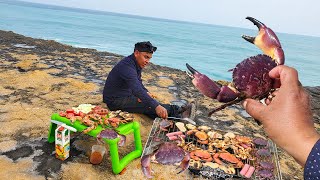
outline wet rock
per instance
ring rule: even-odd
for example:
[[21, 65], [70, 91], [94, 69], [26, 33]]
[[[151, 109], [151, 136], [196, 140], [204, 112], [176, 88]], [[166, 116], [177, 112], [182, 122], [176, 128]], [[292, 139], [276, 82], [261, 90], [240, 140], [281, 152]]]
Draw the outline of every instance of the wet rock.
[[175, 86], [169, 86], [168, 89], [173, 91], [177, 91], [179, 89]]
[[[82, 179], [82, 173], [86, 173], [85, 169], [90, 169], [87, 177], [103, 179], [143, 179], [138, 158], [128, 165], [125, 175], [117, 176], [112, 173], [109, 156], [100, 166], [92, 167], [88, 162], [87, 154], [90, 148], [86, 143], [91, 142], [89, 137], [85, 135], [72, 137], [71, 156], [65, 161], [60, 161], [54, 157], [54, 144], [47, 143], [45, 138], [49, 124], [49, 118], [51, 114], [84, 103], [88, 103], [105, 106], [101, 98], [104, 82], [110, 70], [123, 56], [107, 52], [100, 52], [93, 49], [83, 48], [76, 48], [53, 41], [32, 38], [6, 31], [0, 31], [0, 57], [1, 61], [0, 68], [0, 127], [6, 127], [0, 133], [0, 149], [5, 149], [5, 156], [15, 161], [22, 159], [31, 159], [33, 163], [30, 167], [23, 167], [39, 174], [46, 179], [63, 177], [69, 179], [75, 175]], [[208, 125], [216, 129], [224, 130], [257, 137], [266, 136], [262, 128], [238, 105], [233, 106], [215, 114], [211, 117], [207, 117], [209, 110], [220, 105], [217, 101], [204, 97], [192, 84], [191, 80], [184, 71], [157, 65], [151, 63], [143, 72], [143, 79], [147, 88], [159, 96], [159, 101], [167, 103], [171, 102], [180, 105], [196, 100], [198, 105], [197, 115], [195, 121], [200, 125]], [[284, 179], [291, 179], [295, 176], [302, 180], [302, 168], [284, 152], [279, 149], [279, 155]], [[316, 123], [319, 125], [320, 119], [320, 87], [305, 87], [311, 96], [312, 106]], [[152, 125], [152, 120], [142, 115], [135, 115], [141, 126], [141, 136], [143, 144], [145, 143]], [[171, 179], [177, 178], [174, 168], [153, 165], [153, 169], [162, 168], [166, 170], [165, 174], [173, 172]], [[128, 148], [119, 149], [121, 157], [129, 152]], [[7, 141], [16, 141], [7, 149], [3, 144]], [[133, 142], [128, 145], [134, 149]], [[73, 171], [74, 167], [83, 169]]]
[[34, 150], [29, 146], [22, 146], [24, 147], [20, 147], [14, 150], [13, 150], [3, 153], [3, 155], [7, 155], [6, 156], [14, 161], [18, 160], [16, 159], [27, 157], [31, 155], [32, 153], [33, 155]]
[[[55, 174], [59, 172], [61, 169], [62, 164], [66, 164], [69, 162], [71, 162], [81, 158], [81, 156], [79, 156], [85, 152], [80, 151], [73, 146], [72, 143], [75, 139], [71, 139], [71, 143], [70, 154], [69, 158], [63, 161], [56, 158], [55, 155], [54, 148], [55, 144], [53, 143], [49, 143], [45, 140], [38, 141], [39, 145], [34, 147], [36, 148], [34, 149], [40, 150], [44, 153], [41, 153], [43, 154], [33, 157], [33, 161], [38, 162], [38, 164], [35, 170], [41, 175], [43, 175], [47, 178], [51, 178], [55, 177]], [[84, 156], [82, 156], [82, 161], [86, 161], [88, 159]]]
[[315, 86], [317, 87], [305, 87], [306, 91], [310, 94], [311, 98], [311, 105], [314, 117], [314, 121], [319, 124], [320, 122], [320, 86]]

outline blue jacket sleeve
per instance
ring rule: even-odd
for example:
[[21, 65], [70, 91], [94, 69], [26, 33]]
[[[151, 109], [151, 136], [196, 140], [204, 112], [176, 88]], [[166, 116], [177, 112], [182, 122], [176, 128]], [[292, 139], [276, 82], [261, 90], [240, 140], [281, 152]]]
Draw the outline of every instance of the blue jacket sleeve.
[[159, 103], [148, 95], [147, 91], [142, 84], [142, 83], [138, 78], [137, 73], [134, 69], [129, 67], [129, 68], [125, 69], [128, 71], [121, 71], [120, 75], [121, 77], [127, 84], [132, 91], [135, 96], [139, 98], [142, 102], [144, 102], [154, 109], [159, 105]]
[[140, 83], [143, 89], [148, 92], [148, 91], [144, 86], [142, 83], [142, 79], [140, 77], [139, 79]]
[[304, 178], [305, 180], [309, 180], [320, 179], [320, 139], [319, 139], [312, 149], [307, 159], [306, 164], [304, 170]]

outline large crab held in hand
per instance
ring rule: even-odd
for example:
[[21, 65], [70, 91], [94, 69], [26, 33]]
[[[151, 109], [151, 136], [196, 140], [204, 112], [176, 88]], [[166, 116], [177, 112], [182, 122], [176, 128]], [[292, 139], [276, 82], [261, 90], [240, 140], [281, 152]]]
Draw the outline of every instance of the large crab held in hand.
[[273, 89], [274, 80], [269, 77], [269, 71], [278, 65], [284, 64], [285, 58], [280, 42], [275, 33], [269, 28], [261, 22], [256, 19], [248, 16], [247, 19], [254, 23], [259, 29], [259, 33], [256, 37], [252, 37], [244, 35], [242, 37], [249, 42], [254, 44], [263, 51], [264, 55], [259, 54], [248, 58], [236, 65], [237, 66], [229, 71], [233, 71], [233, 82], [228, 85], [220, 85], [209, 78], [206, 75], [202, 74], [187, 64], [186, 65], [188, 69], [192, 74], [191, 75], [193, 79], [192, 81], [196, 88], [203, 94], [208, 97], [226, 103], [221, 106], [216, 108], [209, 113], [209, 117], [215, 112], [223, 109], [228, 106], [239, 102], [247, 98], [262, 99], [267, 96], [269, 92]]

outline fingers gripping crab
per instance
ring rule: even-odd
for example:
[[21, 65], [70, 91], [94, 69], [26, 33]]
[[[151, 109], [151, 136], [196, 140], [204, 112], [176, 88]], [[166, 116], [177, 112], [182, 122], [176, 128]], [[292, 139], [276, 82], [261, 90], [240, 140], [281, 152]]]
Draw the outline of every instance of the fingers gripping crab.
[[267, 96], [272, 89], [275, 81], [268, 76], [269, 71], [278, 65], [284, 64], [285, 58], [280, 42], [275, 33], [269, 28], [261, 22], [256, 19], [248, 16], [247, 19], [254, 23], [258, 27], [259, 31], [258, 35], [256, 37], [252, 37], [244, 35], [242, 37], [249, 42], [254, 44], [263, 51], [264, 55], [259, 54], [248, 58], [237, 64], [235, 68], [231, 69], [233, 73], [233, 82], [228, 85], [221, 86], [210, 79], [205, 75], [192, 68], [189, 64], [185, 64], [190, 72], [193, 79], [192, 81], [196, 88], [203, 94], [208, 97], [226, 103], [221, 106], [216, 108], [209, 113], [209, 117], [215, 112], [223, 109], [228, 106], [239, 102], [246, 98], [262, 99]]

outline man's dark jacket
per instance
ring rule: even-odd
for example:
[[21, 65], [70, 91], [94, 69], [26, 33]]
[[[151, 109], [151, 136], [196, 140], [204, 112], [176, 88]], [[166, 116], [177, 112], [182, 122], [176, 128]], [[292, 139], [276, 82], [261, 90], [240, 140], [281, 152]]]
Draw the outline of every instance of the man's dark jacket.
[[114, 67], [110, 72], [105, 83], [103, 94], [103, 100], [106, 104], [111, 103], [116, 99], [119, 98], [127, 97], [131, 96], [135, 96], [152, 108], [154, 109], [160, 104], [148, 95], [147, 90], [142, 84], [141, 73], [141, 67], [137, 63], [133, 53], [130, 56], [126, 57], [119, 62]]

